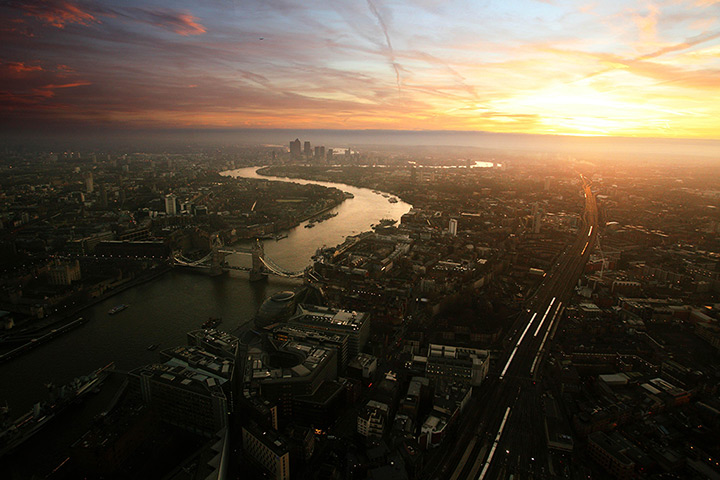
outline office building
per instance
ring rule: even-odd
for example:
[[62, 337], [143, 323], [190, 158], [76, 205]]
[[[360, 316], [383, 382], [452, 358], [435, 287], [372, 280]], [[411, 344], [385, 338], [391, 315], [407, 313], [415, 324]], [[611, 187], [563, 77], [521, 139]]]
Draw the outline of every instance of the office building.
[[355, 378], [372, 381], [375, 376], [377, 368], [377, 357], [364, 353], [359, 353], [348, 363], [348, 374]]
[[300, 140], [296, 138], [295, 140], [290, 142], [290, 156], [293, 158], [299, 158], [301, 155], [301, 144]]
[[337, 369], [340, 372], [344, 372], [348, 365], [348, 335], [336, 333], [319, 331], [311, 329], [298, 325], [293, 325], [283, 324], [273, 329], [272, 335], [274, 339], [281, 341], [295, 340], [304, 344], [333, 349], [336, 351]]
[[70, 261], [61, 261], [57, 260], [55, 264], [49, 267], [48, 272], [48, 282], [52, 285], [63, 285], [67, 286], [72, 284], [72, 282], [81, 280], [81, 274], [80, 265], [78, 260]]
[[337, 376], [336, 349], [307, 344], [301, 341], [289, 340], [276, 347], [269, 341], [265, 349], [250, 348], [244, 361], [244, 368], [241, 381], [244, 395], [250, 396], [254, 393], [276, 405], [281, 419], [288, 420], [297, 413], [301, 416], [305, 415], [297, 410], [298, 404], [297, 400], [301, 397], [310, 397], [316, 394], [324, 382], [335, 380]]
[[349, 358], [353, 358], [362, 351], [369, 336], [370, 328], [370, 321], [368, 313], [333, 309], [328, 307], [300, 304], [296, 315], [289, 319], [290, 325], [298, 325], [313, 330], [331, 333], [344, 334], [348, 336], [348, 350]]
[[442, 345], [430, 344], [427, 359], [419, 358], [426, 361], [426, 376], [438, 382], [459, 382], [475, 386], [479, 386], [488, 373], [489, 365], [489, 354], [487, 350]]
[[448, 231], [451, 236], [456, 236], [457, 234], [457, 229], [458, 223], [456, 219], [451, 219], [450, 218]]
[[362, 410], [358, 413], [357, 422], [357, 433], [364, 437], [382, 437], [388, 424], [388, 420], [390, 408], [387, 404], [374, 400], [369, 400]]
[[210, 437], [223, 428], [227, 426], [229, 410], [228, 400], [222, 386], [227, 381], [217, 376], [179, 365], [161, 364], [143, 366], [131, 373], [139, 379], [142, 400], [154, 409], [163, 421], [194, 433]]
[[177, 196], [171, 193], [165, 196], [165, 211], [167, 215], [177, 215]]
[[93, 175], [92, 172], [88, 172], [85, 176], [85, 180], [86, 192], [89, 193], [93, 193], [94, 189]]
[[284, 480], [290, 478], [290, 447], [287, 439], [277, 432], [271, 429], [264, 429], [252, 423], [242, 428], [242, 435], [243, 451], [249, 458], [262, 467], [276, 480]]
[[634, 477], [635, 463], [624, 454], [628, 448], [623, 438], [616, 434], [607, 434], [603, 432], [595, 432], [588, 436], [588, 452], [591, 458], [604, 468], [611, 475], [615, 478], [620, 479], [629, 479]]
[[471, 397], [471, 389], [467, 384], [461, 383], [445, 383], [437, 387], [433, 401], [433, 408], [430, 414], [423, 423], [418, 441], [422, 447], [426, 449], [441, 443], [450, 430], [450, 426], [458, 422]]
[[237, 353], [238, 343], [239, 339], [233, 335], [225, 332], [213, 329], [199, 329], [187, 333], [187, 337], [188, 345], [192, 346], [196, 346], [208, 352], [223, 358], [235, 359]]
[[171, 366], [180, 366], [184, 368], [191, 368], [204, 374], [218, 377], [229, 381], [233, 373], [234, 365], [234, 359], [218, 356], [197, 347], [176, 346], [162, 351], [161, 354], [166, 360], [165, 364]]

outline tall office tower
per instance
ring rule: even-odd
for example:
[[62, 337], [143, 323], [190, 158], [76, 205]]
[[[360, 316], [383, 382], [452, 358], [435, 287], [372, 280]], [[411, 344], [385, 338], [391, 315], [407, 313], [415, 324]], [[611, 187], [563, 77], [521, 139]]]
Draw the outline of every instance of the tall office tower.
[[93, 193], [94, 189], [93, 175], [92, 172], [88, 172], [85, 176], [85, 180], [86, 192], [89, 193]]
[[100, 199], [101, 207], [106, 208], [107, 208], [108, 204], [108, 197], [107, 190], [104, 185], [105, 184], [100, 184]]
[[301, 144], [300, 140], [296, 138], [295, 140], [290, 142], [290, 153], [291, 157], [296, 158], [300, 157], [301, 155]]
[[308, 158], [312, 157], [312, 151], [311, 144], [309, 141], [305, 141], [304, 144], [304, 155]]
[[332, 163], [333, 159], [334, 152], [332, 148], [330, 149], [328, 149], [326, 157], [328, 163]]
[[455, 236], [457, 235], [457, 227], [458, 223], [456, 219], [450, 219], [449, 224], [449, 228], [448, 230], [450, 235]]
[[172, 194], [165, 195], [165, 209], [167, 215], [176, 215], [177, 213], [176, 195]]
[[537, 211], [533, 217], [533, 233], [540, 233], [540, 231], [542, 223], [542, 219], [541, 212]]

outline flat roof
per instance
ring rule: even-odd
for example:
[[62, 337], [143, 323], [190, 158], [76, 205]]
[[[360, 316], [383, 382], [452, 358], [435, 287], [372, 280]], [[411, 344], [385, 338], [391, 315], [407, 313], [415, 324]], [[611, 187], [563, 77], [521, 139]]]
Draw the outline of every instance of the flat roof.
[[140, 375], [145, 377], [149, 377], [158, 382], [174, 386], [178, 388], [190, 390], [210, 396], [218, 396], [226, 397], [219, 382], [211, 376], [203, 373], [190, 367], [185, 367], [180, 365], [158, 364], [149, 364], [135, 371]]
[[243, 426], [243, 430], [246, 431], [277, 455], [282, 456], [289, 453], [289, 444], [286, 438], [271, 428], [261, 428], [257, 425], [253, 424], [246, 425], [248, 426]]
[[367, 318], [367, 314], [363, 312], [350, 311], [319, 306], [305, 305], [299, 305], [300, 312], [291, 321], [315, 323], [320, 323], [331, 324], [336, 326], [356, 329], [363, 324]]

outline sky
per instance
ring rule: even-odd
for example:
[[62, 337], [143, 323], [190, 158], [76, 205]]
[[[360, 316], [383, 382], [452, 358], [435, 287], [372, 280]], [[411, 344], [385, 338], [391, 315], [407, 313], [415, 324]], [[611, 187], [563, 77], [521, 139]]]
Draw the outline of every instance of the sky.
[[562, 135], [720, 139], [720, 0], [614, 1], [610, 0], [396, 1], [374, 0], [259, 0], [147, 1], [67, 0], [30, 1], [0, 0], [0, 127], [7, 132], [85, 131], [98, 128], [135, 129], [288, 129], [458, 131]]

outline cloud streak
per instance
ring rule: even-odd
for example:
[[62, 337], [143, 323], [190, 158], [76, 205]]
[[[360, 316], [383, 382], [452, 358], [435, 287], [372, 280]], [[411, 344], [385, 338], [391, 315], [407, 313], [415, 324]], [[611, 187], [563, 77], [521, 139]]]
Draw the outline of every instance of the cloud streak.
[[367, 0], [368, 7], [373, 15], [377, 20], [379, 25], [383, 32], [387, 49], [389, 61], [395, 72], [397, 88], [399, 93], [401, 89], [400, 70], [400, 66], [397, 62], [388, 31], [387, 27], [383, 18], [380, 14], [373, 1], [371, 0]]
[[183, 36], [201, 35], [207, 32], [206, 27], [199, 23], [198, 19], [191, 14], [178, 12], [167, 9], [158, 9], [134, 8], [128, 11], [128, 16], [138, 21], [164, 29]]

